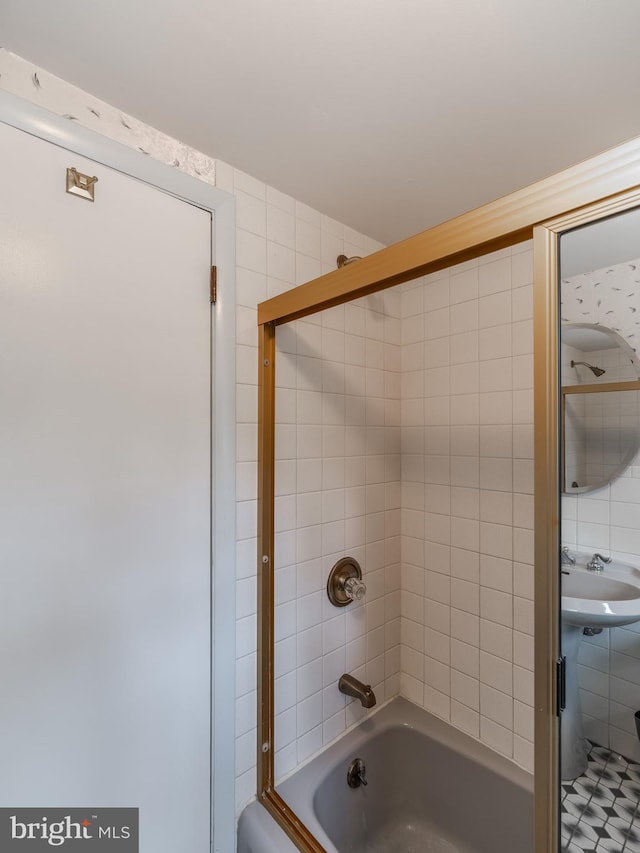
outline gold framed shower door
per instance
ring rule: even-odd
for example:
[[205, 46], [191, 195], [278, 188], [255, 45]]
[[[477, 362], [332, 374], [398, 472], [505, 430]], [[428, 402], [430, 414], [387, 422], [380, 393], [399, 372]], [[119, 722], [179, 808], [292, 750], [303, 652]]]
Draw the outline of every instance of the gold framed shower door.
[[257, 554], [258, 612], [258, 694], [257, 738], [258, 798], [300, 850], [306, 853], [326, 853], [320, 844], [274, 789], [274, 520], [276, 326], [529, 239], [534, 238], [535, 577], [535, 853], [554, 853], [558, 848], [558, 727], [556, 684], [556, 662], [559, 651], [559, 593], [557, 571], [559, 555], [557, 317], [557, 237], [563, 231], [640, 203], [640, 139], [636, 139], [523, 189], [439, 225], [258, 305], [259, 358], [258, 369], [258, 535]]

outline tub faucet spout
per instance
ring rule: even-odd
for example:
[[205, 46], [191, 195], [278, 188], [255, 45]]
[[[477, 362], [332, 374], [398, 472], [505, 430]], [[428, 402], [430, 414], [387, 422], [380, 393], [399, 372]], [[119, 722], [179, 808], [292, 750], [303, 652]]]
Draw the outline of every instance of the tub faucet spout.
[[340, 692], [358, 699], [364, 708], [372, 708], [376, 703], [376, 697], [370, 685], [366, 685], [350, 674], [344, 674], [340, 677], [338, 685]]

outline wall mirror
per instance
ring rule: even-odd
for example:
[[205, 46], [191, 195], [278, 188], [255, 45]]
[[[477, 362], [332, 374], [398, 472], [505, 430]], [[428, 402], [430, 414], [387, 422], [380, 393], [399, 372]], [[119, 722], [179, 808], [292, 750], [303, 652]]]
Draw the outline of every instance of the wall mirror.
[[[621, 474], [630, 464], [640, 448], [640, 393], [636, 386], [639, 375], [637, 355], [628, 342], [617, 332], [610, 328], [591, 323], [564, 323], [561, 328], [562, 409], [563, 469], [563, 492], [567, 494], [591, 491], [602, 487]], [[562, 285], [563, 305], [569, 314], [571, 302], [581, 311], [585, 300], [576, 294], [582, 293], [582, 276], [577, 276], [578, 282], [567, 278]], [[629, 304], [637, 297], [630, 281], [624, 286], [624, 272], [629, 280], [633, 274], [632, 264], [622, 264], [622, 275], [610, 283], [605, 279], [609, 294], [623, 293]], [[612, 308], [612, 322], [617, 322]], [[628, 311], [628, 304], [621, 307]], [[619, 285], [621, 290], [612, 290]]]

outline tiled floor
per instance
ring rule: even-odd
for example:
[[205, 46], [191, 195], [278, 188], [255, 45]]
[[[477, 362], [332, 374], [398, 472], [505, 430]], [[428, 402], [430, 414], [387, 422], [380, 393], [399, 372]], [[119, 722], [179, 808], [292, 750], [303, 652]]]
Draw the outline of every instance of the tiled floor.
[[602, 853], [612, 851], [619, 853], [640, 853], [640, 765], [614, 753], [605, 748], [594, 745], [589, 754], [587, 773], [572, 782], [563, 782], [561, 811], [562, 827], [561, 853]]

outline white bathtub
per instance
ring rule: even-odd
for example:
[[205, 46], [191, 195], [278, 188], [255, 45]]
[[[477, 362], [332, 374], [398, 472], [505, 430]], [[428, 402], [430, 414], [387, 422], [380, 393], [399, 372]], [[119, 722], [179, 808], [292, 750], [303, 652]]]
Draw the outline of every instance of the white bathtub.
[[[533, 776], [491, 750], [400, 697], [371, 716], [279, 786], [277, 790], [328, 853], [517, 853], [530, 853], [533, 849]], [[238, 853], [287, 853], [297, 850], [259, 803], [253, 803], [241, 814], [238, 835]], [[356, 757], [365, 760], [367, 787], [350, 788], [347, 783], [347, 767]]]

